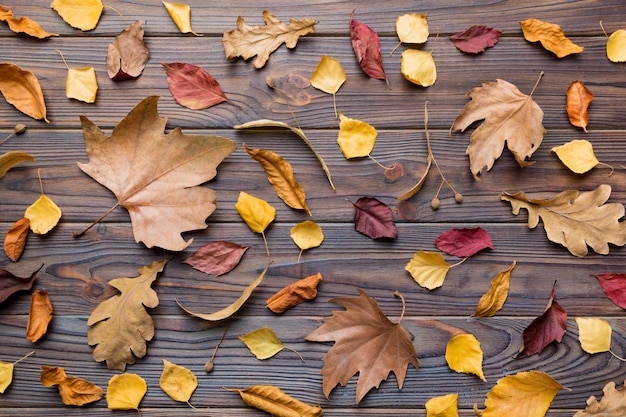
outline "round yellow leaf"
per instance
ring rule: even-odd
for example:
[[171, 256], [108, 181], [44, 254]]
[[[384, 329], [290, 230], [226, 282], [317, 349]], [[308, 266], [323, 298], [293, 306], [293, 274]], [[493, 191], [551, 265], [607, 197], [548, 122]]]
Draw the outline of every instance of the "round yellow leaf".
[[377, 132], [375, 128], [369, 124], [356, 119], [348, 118], [339, 112], [340, 122], [340, 126], [337, 142], [346, 159], [369, 156], [375, 144], [377, 137]]
[[613, 62], [626, 62], [626, 30], [621, 29], [612, 33], [609, 38], [607, 42], [606, 49], [606, 53], [609, 60]]
[[312, 86], [328, 94], [335, 94], [346, 80], [346, 75], [344, 70], [340, 63], [337, 59], [323, 55], [315, 70], [312, 74], [310, 80]]
[[405, 266], [405, 270], [409, 272], [415, 281], [421, 286], [431, 290], [442, 286], [450, 266], [444, 259], [442, 255], [436, 252], [418, 251], [413, 257]]
[[135, 374], [125, 373], [112, 376], [108, 384], [106, 396], [107, 404], [107, 408], [114, 410], [138, 410], [139, 405], [147, 391], [147, 385], [144, 379]]
[[437, 76], [435, 63], [431, 52], [412, 49], [407, 49], [402, 53], [401, 64], [401, 72], [407, 80], [415, 84], [425, 87], [432, 86], [436, 81]]
[[43, 193], [39, 198], [39, 199], [26, 209], [24, 217], [29, 219], [31, 229], [34, 233], [44, 235], [57, 225], [61, 217], [62, 213], [59, 207], [48, 197]]
[[188, 369], [163, 359], [164, 367], [159, 381], [159, 385], [166, 394], [176, 401], [184, 402], [188, 402], [198, 385], [197, 377]]
[[255, 197], [245, 192], [240, 192], [235, 208], [251, 230], [257, 233], [263, 233], [267, 227], [275, 218], [275, 209], [268, 203], [264, 200]]
[[304, 250], [320, 246], [324, 239], [324, 236], [321, 227], [316, 223], [310, 220], [306, 220], [291, 228], [290, 235], [292, 239], [300, 249]]
[[432, 398], [427, 401], [425, 405], [426, 411], [426, 417], [458, 417], [458, 393], [436, 397]]
[[103, 6], [101, 0], [53, 0], [50, 6], [52, 8], [61, 16], [66, 23], [73, 27], [86, 31], [94, 29], [98, 23], [103, 10]]
[[551, 151], [556, 153], [560, 160], [572, 171], [578, 174], [582, 174], [587, 172], [596, 166], [599, 162], [595, 156], [592, 145], [588, 140], [573, 140], [565, 144], [552, 148]]
[[396, 21], [396, 32], [401, 42], [419, 44], [426, 42], [429, 34], [427, 15], [423, 14], [412, 13], [410, 14], [405, 14], [398, 17]]
[[575, 317], [579, 330], [579, 339], [582, 349], [586, 352], [592, 354], [610, 351], [611, 341], [612, 329], [609, 323], [605, 320], [597, 318], [587, 318]]
[[95, 70], [93, 67], [87, 67], [83, 68], [69, 69], [67, 74], [66, 83], [66, 97], [71, 98], [89, 103], [95, 102], [97, 92], [98, 88]]
[[448, 343], [446, 349], [445, 357], [449, 367], [453, 370], [460, 373], [469, 373], [477, 375], [481, 380], [486, 381], [482, 369], [483, 353], [479, 342], [473, 334], [464, 333], [453, 336]]

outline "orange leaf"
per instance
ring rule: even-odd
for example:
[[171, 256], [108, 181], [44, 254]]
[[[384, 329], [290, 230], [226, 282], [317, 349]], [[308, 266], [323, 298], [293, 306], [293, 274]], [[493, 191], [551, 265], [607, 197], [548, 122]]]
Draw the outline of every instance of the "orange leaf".
[[570, 123], [575, 126], [583, 128], [584, 131], [587, 132], [588, 118], [588, 107], [594, 96], [586, 87], [582, 81], [573, 81], [567, 89], [566, 96], [567, 97], [566, 108]]
[[26, 333], [26, 338], [34, 343], [47, 333], [48, 326], [52, 318], [52, 313], [53, 309], [47, 291], [43, 290], [38, 290], [32, 293], [30, 310]]
[[38, 120], [42, 119], [49, 122], [46, 118], [46, 108], [43, 95], [39, 81], [33, 73], [29, 71], [23, 70], [18, 66], [10, 63], [0, 63], [0, 91], [7, 101], [23, 113], [33, 118]]
[[542, 21], [538, 19], [532, 18], [519, 22], [525, 39], [530, 42], [535, 42], [540, 41], [544, 48], [554, 53], [559, 59], [571, 54], [582, 52], [584, 48], [573, 43], [570, 39], [566, 37], [559, 25], [554, 24]]
[[480, 299], [475, 312], [470, 316], [483, 317], [490, 317], [496, 314], [503, 306], [507, 298], [510, 285], [510, 275], [516, 264], [514, 260], [510, 267], [506, 270], [500, 272], [492, 279], [490, 288]]
[[317, 274], [306, 277], [285, 287], [269, 298], [266, 302], [266, 306], [275, 313], [282, 313], [305, 301], [311, 300], [315, 298], [317, 294], [317, 287], [322, 279], [321, 273], [317, 273]]
[[30, 225], [30, 220], [27, 218], [22, 218], [13, 224], [5, 236], [4, 245], [4, 249], [6, 254], [13, 262], [17, 262], [22, 254], [26, 243]]
[[27, 17], [16, 18], [11, 10], [0, 6], [0, 21], [4, 21], [8, 23], [9, 27], [13, 32], [22, 33], [41, 39], [53, 36], [59, 36], [56, 34], [52, 34], [45, 31], [38, 23]]
[[100, 400], [103, 396], [103, 390], [98, 386], [90, 382], [80, 378], [72, 377], [67, 377], [63, 368], [59, 367], [45, 366], [41, 366], [41, 383], [45, 386], [57, 386], [59, 393], [64, 404], [71, 405], [81, 406], [85, 404]]

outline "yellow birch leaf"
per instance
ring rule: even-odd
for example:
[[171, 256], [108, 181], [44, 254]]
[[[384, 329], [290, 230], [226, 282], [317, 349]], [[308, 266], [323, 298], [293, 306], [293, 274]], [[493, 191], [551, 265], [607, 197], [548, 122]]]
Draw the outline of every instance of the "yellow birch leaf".
[[519, 22], [525, 39], [530, 42], [535, 42], [540, 41], [544, 48], [554, 53], [559, 59], [571, 54], [582, 52], [584, 48], [575, 44], [565, 36], [560, 26], [532, 18]]
[[621, 29], [612, 33], [609, 38], [607, 42], [606, 48], [606, 52], [608, 59], [612, 62], [626, 62], [626, 30]]
[[356, 119], [349, 118], [339, 113], [340, 122], [339, 131], [337, 142], [345, 158], [348, 159], [368, 156], [371, 152], [375, 144], [377, 137], [377, 132], [375, 128], [367, 123]]
[[181, 33], [192, 33], [198, 35], [192, 30], [190, 21], [191, 17], [191, 10], [190, 6], [186, 4], [176, 3], [171, 3], [162, 1], [163, 5]]
[[437, 252], [418, 251], [413, 257], [405, 266], [405, 270], [409, 272], [415, 281], [421, 286], [431, 290], [442, 286], [447, 274], [451, 266], [446, 262], [441, 254]]
[[507, 376], [499, 380], [492, 390], [488, 393], [485, 403], [485, 409], [482, 413], [482, 417], [501, 417], [505, 416], [526, 417], [544, 417], [552, 401], [558, 392], [563, 386], [547, 374], [539, 371], [529, 371]]
[[592, 145], [588, 140], [573, 140], [565, 144], [555, 147], [551, 149], [568, 168], [575, 173], [580, 174], [586, 173], [593, 168], [599, 163], [594, 153]]
[[460, 373], [469, 373], [477, 375], [480, 379], [486, 382], [482, 369], [483, 353], [479, 342], [473, 334], [465, 333], [454, 335], [450, 340], [446, 347], [445, 357], [449, 367], [453, 370]]
[[114, 410], [138, 410], [140, 404], [147, 391], [147, 385], [144, 379], [136, 374], [125, 373], [112, 376], [108, 384], [106, 396], [107, 404], [107, 408]]
[[328, 94], [335, 94], [347, 79], [345, 72], [339, 61], [336, 59], [323, 54], [321, 59], [311, 76], [310, 81], [312, 86]]
[[437, 75], [435, 63], [431, 52], [412, 49], [407, 49], [402, 53], [401, 64], [401, 72], [407, 80], [415, 84], [425, 87], [432, 86], [436, 81]]
[[250, 406], [266, 412], [276, 417], [323, 417], [323, 411], [319, 405], [311, 406], [288, 395], [277, 387], [269, 385], [257, 385], [242, 389], [228, 389], [228, 391], [239, 393], [244, 402]]
[[93, 67], [85, 67], [83, 68], [76, 68], [68, 69], [66, 80], [66, 94], [67, 98], [74, 99], [89, 103], [95, 102], [98, 88], [97, 80], [95, 70]]
[[458, 393], [450, 394], [429, 399], [425, 404], [426, 412], [426, 417], [458, 417]]
[[21, 112], [37, 120], [43, 120], [48, 123], [46, 116], [47, 111], [41, 86], [38, 79], [32, 72], [22, 69], [18, 66], [11, 63], [0, 63], [0, 91], [6, 100]]
[[263, 327], [244, 335], [238, 337], [241, 341], [245, 343], [249, 350], [254, 354], [257, 359], [264, 360], [272, 357], [285, 348], [285, 347], [275, 334], [271, 328], [267, 327]]
[[323, 231], [317, 223], [309, 220], [305, 220], [290, 229], [290, 236], [297, 246], [302, 250], [304, 250], [320, 246], [324, 239]]
[[499, 272], [492, 280], [490, 289], [483, 295], [479, 301], [475, 312], [470, 316], [483, 317], [490, 317], [496, 314], [503, 306], [507, 298], [510, 284], [510, 275], [516, 264], [515, 260], [507, 270]]
[[159, 381], [159, 385], [163, 391], [175, 401], [184, 402], [188, 402], [198, 385], [197, 377], [188, 369], [163, 359], [163, 369]]
[[574, 317], [579, 329], [579, 341], [583, 350], [588, 353], [592, 354], [610, 351], [612, 331], [610, 324], [605, 320], [597, 318], [590, 318]]
[[34, 353], [33, 351], [14, 362], [10, 362], [0, 361], [0, 394], [4, 394], [5, 391], [12, 382], [14, 368], [15, 364], [16, 364]]
[[427, 15], [424, 14], [412, 13], [410, 14], [406, 14], [399, 16], [396, 20], [396, 30], [399, 40], [404, 43], [422, 44], [427, 41], [429, 34]]
[[0, 179], [15, 165], [22, 162], [33, 162], [34, 160], [33, 156], [27, 153], [16, 151], [10, 151], [1, 155], [0, 156]]
[[43, 193], [32, 205], [27, 208], [24, 214], [24, 217], [29, 219], [31, 229], [34, 233], [42, 235], [47, 233], [57, 225], [62, 215], [60, 208], [48, 197]]
[[242, 191], [239, 195], [235, 208], [251, 230], [257, 233], [262, 233], [275, 218], [275, 209], [268, 203], [264, 200], [255, 197], [247, 193]]
[[100, 19], [103, 9], [103, 5], [101, 0], [53, 0], [50, 6], [53, 9], [59, 14], [66, 23], [75, 28], [81, 29], [83, 31], [88, 31], [94, 29], [97, 25]]

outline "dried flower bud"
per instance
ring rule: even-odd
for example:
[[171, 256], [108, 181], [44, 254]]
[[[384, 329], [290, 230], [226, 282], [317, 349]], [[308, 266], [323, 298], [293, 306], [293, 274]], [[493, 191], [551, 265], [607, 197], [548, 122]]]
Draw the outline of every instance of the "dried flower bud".
[[17, 124], [16, 124], [13, 130], [14, 134], [19, 135], [23, 134], [26, 130], [26, 125], [21, 123]]
[[457, 192], [456, 192], [454, 196], [455, 201], [460, 204], [461, 203], [463, 202], [463, 195], [461, 193]]
[[440, 200], [438, 197], [434, 197], [431, 201], [431, 207], [433, 210], [437, 210], [439, 208], [440, 204]]
[[204, 368], [207, 373], [211, 373], [213, 371], [214, 367], [214, 363], [212, 359], [208, 361], [207, 361], [204, 367]]

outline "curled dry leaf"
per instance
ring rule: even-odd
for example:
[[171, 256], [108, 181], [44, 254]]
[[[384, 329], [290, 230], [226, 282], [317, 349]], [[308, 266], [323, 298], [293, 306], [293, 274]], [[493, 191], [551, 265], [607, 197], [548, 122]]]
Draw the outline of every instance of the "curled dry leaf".
[[525, 39], [530, 42], [535, 42], [540, 41], [544, 48], [554, 53], [557, 57], [562, 58], [568, 55], [582, 52], [584, 48], [575, 44], [569, 39], [565, 35], [560, 26], [552, 23], [545, 22], [535, 18], [530, 18], [519, 22]]
[[490, 288], [479, 300], [475, 313], [472, 314], [471, 317], [490, 317], [496, 314], [503, 306], [507, 298], [510, 285], [510, 275], [516, 264], [515, 260], [508, 269], [500, 272], [492, 279]]
[[115, 37], [114, 41], [108, 46], [106, 61], [107, 73], [112, 80], [121, 80], [139, 77], [144, 69], [149, 57], [149, 51], [143, 39], [144, 33], [142, 26], [144, 22], [140, 20], [132, 24]]
[[380, 48], [380, 40], [378, 34], [366, 24], [354, 19], [354, 14], [355, 10], [353, 10], [350, 19], [350, 34], [352, 46], [358, 63], [363, 71], [371, 78], [385, 80], [388, 85], [388, 80], [384, 69], [382, 56]]
[[440, 250], [452, 255], [460, 257], [470, 257], [482, 250], [488, 248], [494, 249], [494, 246], [488, 233], [481, 227], [472, 228], [451, 229], [438, 236], [435, 240], [435, 246]]
[[608, 59], [612, 62], [626, 62], [626, 30], [620, 29], [611, 34], [607, 42], [606, 48], [606, 52]]
[[24, 214], [24, 217], [29, 219], [30, 223], [30, 229], [37, 234], [44, 235], [54, 228], [58, 223], [62, 215], [62, 211], [54, 202], [54, 201], [44, 194], [40, 194], [42, 195], [32, 204], [27, 208]]
[[165, 69], [167, 76], [167, 80], [169, 89], [177, 103], [192, 110], [206, 109], [220, 103], [228, 100], [218, 82], [206, 71], [202, 68], [193, 64], [183, 63], [160, 63]]
[[384, 203], [373, 197], [360, 197], [354, 205], [354, 216], [355, 230], [373, 239], [387, 238], [388, 239], [396, 239], [398, 236], [397, 228], [393, 220], [393, 214], [390, 208]]
[[626, 274], [622, 273], [603, 273], [603, 274], [594, 275], [598, 280], [603, 291], [612, 302], [623, 309], [626, 309]]
[[19, 277], [4, 269], [0, 269], [0, 303], [1, 303], [18, 291], [25, 291], [30, 290], [41, 267], [33, 272], [29, 277], [23, 278]]
[[247, 405], [265, 411], [273, 416], [280, 417], [302, 416], [303, 417], [323, 417], [323, 411], [319, 405], [311, 406], [290, 396], [277, 387], [269, 385], [258, 385], [243, 389], [228, 389], [228, 391], [239, 393], [241, 397]]
[[566, 108], [569, 120], [572, 125], [582, 128], [587, 133], [588, 117], [589, 119], [588, 111], [588, 107], [594, 96], [587, 88], [582, 81], [578, 80], [571, 83], [566, 92]]
[[407, 49], [402, 53], [401, 60], [401, 72], [405, 79], [415, 84], [425, 87], [431, 86], [436, 82], [437, 74], [435, 62], [432, 56], [432, 52], [413, 49]]
[[58, 391], [64, 405], [69, 405], [80, 406], [100, 400], [104, 395], [102, 388], [90, 382], [78, 377], [68, 377], [65, 372], [64, 368], [60, 367], [43, 365], [41, 368], [41, 373], [40, 378], [41, 384], [47, 387], [52, 386], [57, 386]]
[[250, 246], [244, 246], [228, 241], [216, 241], [207, 243], [183, 261], [194, 268], [207, 274], [221, 275], [229, 272], [236, 267], [247, 250]]
[[1, 155], [0, 156], [0, 179], [14, 166], [22, 162], [34, 162], [34, 157], [27, 153], [16, 151], [10, 151]]
[[14, 106], [21, 112], [37, 120], [42, 120], [49, 122], [46, 118], [46, 107], [42, 90], [38, 79], [32, 72], [22, 69], [18, 66], [11, 63], [0, 63], [0, 91], [7, 101]]
[[30, 36], [42, 39], [53, 36], [57, 36], [59, 35], [46, 32], [38, 23], [29, 18], [24, 16], [16, 18], [11, 10], [0, 5], [0, 21], [3, 21], [7, 23], [12, 31], [18, 33], [24, 33]]
[[339, 113], [340, 122], [337, 142], [345, 158], [348, 159], [369, 156], [375, 144], [377, 137], [377, 132], [375, 128], [369, 124], [365, 122], [347, 117]]
[[405, 270], [410, 273], [414, 280], [421, 286], [430, 290], [441, 287], [451, 266], [444, 259], [442, 255], [436, 252], [429, 252], [421, 250], [415, 254], [405, 267]]
[[599, 164], [599, 162], [594, 153], [592, 144], [586, 140], [573, 140], [569, 142], [551, 149], [551, 151], [555, 153], [563, 163], [566, 166], [573, 172], [578, 174], [582, 174], [587, 172]]
[[103, 5], [101, 0], [82, 0], [78, 1], [74, 0], [53, 0], [50, 6], [53, 9], [61, 16], [66, 23], [75, 28], [81, 29], [83, 31], [88, 31], [94, 29], [97, 25], [100, 19], [103, 9]]
[[449, 367], [456, 372], [463, 373], [469, 373], [477, 375], [480, 379], [486, 382], [482, 367], [483, 358], [483, 354], [480, 343], [474, 335], [469, 333], [461, 333], [453, 336], [447, 343], [445, 357]]
[[192, 29], [191, 24], [191, 8], [189, 5], [180, 3], [170, 3], [165, 1], [161, 1], [163, 5], [181, 33], [192, 33], [198, 36]]
[[322, 275], [318, 272], [317, 274], [306, 277], [283, 288], [272, 296], [266, 300], [266, 307], [275, 313], [280, 314], [292, 308], [305, 301], [313, 300], [317, 295], [317, 287], [322, 280]]
[[449, 39], [458, 50], [467, 53], [478, 54], [495, 45], [498, 41], [502, 33], [502, 32], [496, 29], [488, 27], [484, 25], [474, 25], [464, 31], [449, 36]]
[[43, 290], [36, 290], [31, 297], [31, 302], [26, 332], [26, 338], [33, 343], [37, 342], [47, 332], [49, 323], [52, 319], [53, 308], [47, 291]]
[[17, 262], [23, 253], [26, 243], [30, 226], [30, 220], [27, 218], [22, 218], [15, 222], [7, 232], [4, 241], [4, 250], [8, 258], [15, 262]]
[[599, 402], [595, 396], [591, 396], [587, 401], [585, 410], [577, 411], [573, 417], [622, 417], [626, 409], [626, 389], [624, 383], [620, 388], [616, 388], [616, 385], [614, 381], [610, 381], [604, 386], [602, 399]]
[[136, 374], [126, 373], [111, 376], [109, 381], [106, 395], [107, 407], [112, 410], [138, 410], [141, 402], [147, 391], [147, 384], [143, 378]]
[[428, 417], [458, 417], [458, 393], [435, 397], [430, 399], [425, 403], [426, 415]]
[[591, 354], [609, 352], [611, 347], [612, 329], [608, 321], [599, 318], [589, 317], [575, 317], [575, 320], [578, 326], [578, 338], [582, 349], [586, 352]]
[[182, 366], [173, 363], [167, 360], [163, 359], [163, 369], [159, 381], [159, 385], [162, 390], [175, 401], [184, 402], [189, 402], [190, 399], [198, 384], [197, 378], [192, 371]]

